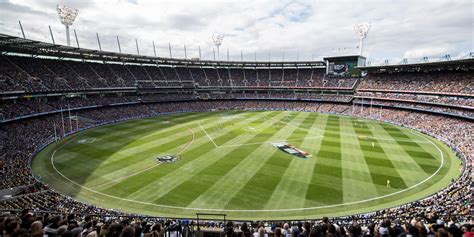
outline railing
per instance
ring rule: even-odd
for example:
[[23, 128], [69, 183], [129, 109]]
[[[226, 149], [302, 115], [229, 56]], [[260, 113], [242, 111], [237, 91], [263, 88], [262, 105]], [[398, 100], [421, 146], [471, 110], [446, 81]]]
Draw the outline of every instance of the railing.
[[394, 105], [378, 104], [362, 102], [354, 102], [354, 104], [359, 105], [367, 106], [380, 107], [392, 108], [405, 110], [409, 110], [421, 112], [425, 113], [436, 114], [445, 116], [458, 118], [470, 121], [474, 121], [474, 117], [465, 116], [457, 114], [450, 113], [425, 109], [410, 107], [400, 106]]
[[394, 93], [411, 94], [415, 94], [434, 95], [448, 96], [463, 97], [469, 97], [473, 98], [474, 94], [456, 93], [450, 92], [446, 92], [426, 91], [421, 91], [405, 90], [401, 90], [381, 89], [357, 89], [358, 92], [379, 92]]

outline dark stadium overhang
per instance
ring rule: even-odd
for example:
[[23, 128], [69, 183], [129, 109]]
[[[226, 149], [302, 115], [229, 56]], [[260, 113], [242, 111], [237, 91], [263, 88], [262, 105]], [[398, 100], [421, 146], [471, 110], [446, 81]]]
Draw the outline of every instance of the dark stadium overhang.
[[399, 72], [421, 72], [425, 71], [448, 70], [470, 70], [468, 71], [474, 70], [474, 58], [466, 58], [468, 59], [463, 59], [444, 61], [431, 62], [419, 63], [408, 64], [390, 65], [370, 66], [366, 66], [356, 67], [359, 69], [364, 70], [370, 73]]
[[344, 56], [338, 56], [324, 57], [323, 60], [326, 61], [343, 61], [352, 60], [360, 58], [366, 59], [366, 57], [359, 55], [346, 55]]
[[260, 68], [283, 68], [287, 67], [310, 68], [325, 68], [325, 63], [321, 61], [292, 61], [278, 62], [270, 61], [266, 62], [262, 61], [219, 61], [207, 60], [185, 59], [159, 57], [111, 52], [73, 47], [61, 45], [21, 38], [4, 34], [0, 34], [0, 51], [4, 54], [22, 54], [36, 56], [43, 56], [84, 60], [89, 60], [126, 63], [147, 64], [152, 64], [176, 66], [205, 67], [237, 67]]

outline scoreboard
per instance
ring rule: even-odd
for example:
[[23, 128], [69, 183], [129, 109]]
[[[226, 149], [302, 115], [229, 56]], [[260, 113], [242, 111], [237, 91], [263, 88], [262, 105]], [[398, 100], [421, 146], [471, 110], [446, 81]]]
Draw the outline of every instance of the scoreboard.
[[330, 75], [343, 76], [361, 76], [361, 71], [357, 67], [361, 66], [365, 66], [366, 58], [362, 56], [347, 56], [329, 57], [325, 57], [324, 60], [326, 64], [326, 74]]

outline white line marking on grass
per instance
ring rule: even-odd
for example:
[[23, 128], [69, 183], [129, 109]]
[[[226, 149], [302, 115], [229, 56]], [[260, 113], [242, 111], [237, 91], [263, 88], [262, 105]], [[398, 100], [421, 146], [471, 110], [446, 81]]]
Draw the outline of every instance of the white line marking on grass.
[[358, 204], [373, 201], [392, 196], [399, 194], [412, 189], [421, 185], [429, 180], [439, 173], [442, 168], [444, 164], [444, 155], [437, 145], [430, 140], [418, 134], [414, 134], [426, 140], [430, 143], [440, 152], [441, 156], [441, 163], [436, 172], [420, 182], [412, 186], [402, 190], [392, 193], [368, 199], [345, 203], [313, 207], [302, 208], [286, 209], [248, 210], [240, 209], [242, 210], [222, 209], [196, 208], [186, 207], [182, 207], [166, 205], [157, 204], [117, 197], [112, 195], [106, 194], [84, 186], [70, 179], [59, 171], [56, 167], [54, 163], [54, 157], [57, 151], [62, 148], [65, 144], [55, 150], [51, 156], [51, 164], [53, 168], [58, 174], [71, 183], [84, 189], [97, 194], [118, 200], [140, 204], [149, 205], [164, 208], [176, 209], [185, 210], [206, 211], [229, 212], [277, 212], [294, 211], [317, 210], [315, 209], [330, 208]]
[[159, 163], [152, 166], [136, 172], [129, 175], [127, 175], [123, 177], [113, 180], [91, 187], [92, 188], [97, 188], [105, 186], [110, 184], [117, 183], [123, 180], [136, 175], [144, 172], [154, 168], [160, 165], [160, 163]]
[[206, 135], [214, 145], [216, 148], [219, 147], [210, 136], [202, 126], [199, 121], [198, 124], [202, 130], [203, 130]]
[[[96, 188], [105, 186], [109, 184], [116, 183], [117, 183], [123, 180], [141, 173], [145, 172], [154, 168], [160, 165], [162, 163], [158, 163], [152, 166], [136, 172], [126, 176], [107, 182], [91, 187], [92, 188]], [[183, 152], [194, 142], [195, 138], [195, 134], [193, 130], [187, 126], [184, 127], [187, 127], [190, 132], [191, 130], [192, 136], [192, 137], [191, 141], [187, 143], [185, 147], [175, 154], [177, 155], [181, 154]]]

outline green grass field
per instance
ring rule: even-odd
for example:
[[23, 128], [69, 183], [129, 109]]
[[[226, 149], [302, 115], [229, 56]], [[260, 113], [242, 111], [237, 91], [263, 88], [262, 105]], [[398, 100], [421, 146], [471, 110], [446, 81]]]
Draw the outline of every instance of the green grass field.
[[[430, 137], [415, 131], [385, 123], [351, 117], [292, 111], [226, 111], [218, 112], [184, 113], [123, 122], [90, 129], [47, 147], [33, 161], [33, 171], [54, 189], [82, 201], [104, 207], [134, 213], [174, 217], [195, 217], [196, 212], [215, 213], [226, 213], [228, 219], [260, 220], [265, 219], [297, 219], [347, 215], [396, 206], [425, 197], [449, 185], [452, 179], [458, 177], [461, 163], [446, 145]], [[274, 147], [271, 142], [284, 141], [311, 154], [311, 158], [303, 159], [286, 153]], [[157, 156], [179, 154], [182, 158], [173, 164], [159, 164], [156, 160]]]

